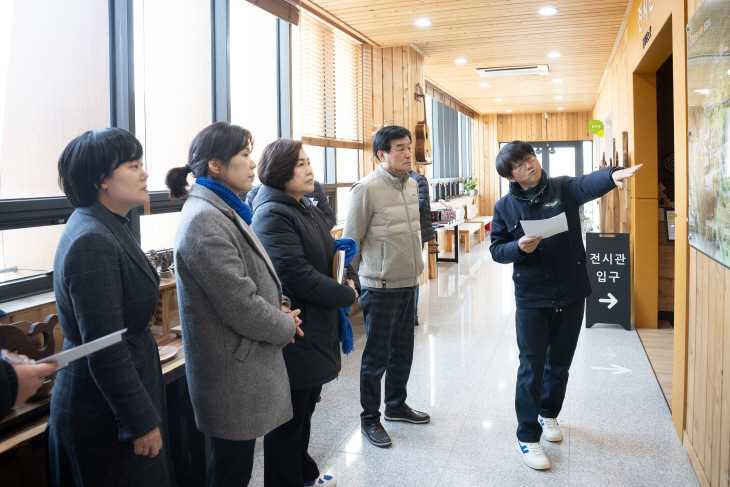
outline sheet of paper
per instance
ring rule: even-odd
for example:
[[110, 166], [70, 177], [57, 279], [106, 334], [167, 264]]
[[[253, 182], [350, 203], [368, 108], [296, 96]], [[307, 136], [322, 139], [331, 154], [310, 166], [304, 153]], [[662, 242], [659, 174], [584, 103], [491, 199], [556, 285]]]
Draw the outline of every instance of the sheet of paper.
[[105, 348], [116, 343], [120, 342], [124, 339], [123, 335], [127, 330], [126, 328], [110, 334], [87, 343], [78, 346], [66, 351], [41, 359], [36, 361], [36, 363], [43, 363], [53, 361], [59, 362], [56, 371], [65, 367], [71, 362], [92, 353]]
[[565, 213], [563, 212], [556, 216], [545, 220], [522, 220], [520, 222], [527, 237], [534, 237], [541, 236], [543, 239], [569, 230]]

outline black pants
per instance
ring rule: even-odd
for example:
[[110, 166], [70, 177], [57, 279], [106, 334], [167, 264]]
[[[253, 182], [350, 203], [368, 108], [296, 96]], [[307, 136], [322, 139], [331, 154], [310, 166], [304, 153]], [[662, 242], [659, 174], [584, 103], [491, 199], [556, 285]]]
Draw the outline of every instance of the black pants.
[[322, 389], [321, 385], [313, 388], [291, 391], [293, 416], [291, 420], [268, 433], [264, 438], [264, 487], [301, 487], [303, 483], [317, 479], [320, 474], [316, 463], [308, 453], [311, 427], [311, 418]]
[[211, 454], [206, 471], [206, 487], [246, 487], [250, 482], [253, 465], [256, 439], [237, 441], [211, 437]]
[[520, 364], [517, 377], [515, 406], [518, 422], [517, 437], [522, 443], [539, 442], [542, 432], [542, 428], [537, 418], [538, 414], [546, 418], [556, 418], [561, 410], [566, 391], [569, 373], [581, 328], [585, 301], [581, 300], [557, 310], [553, 308], [528, 309], [519, 307], [516, 311], [516, 330]]
[[368, 289], [364, 291], [358, 302], [362, 308], [366, 327], [367, 340], [362, 356], [360, 379], [361, 403], [362, 408], [361, 419], [362, 424], [372, 424], [380, 421], [381, 380], [387, 369], [385, 381], [385, 403], [387, 412], [400, 413], [404, 407], [407, 395], [407, 386], [413, 358], [415, 325], [414, 321], [415, 289], [405, 288], [401, 291], [393, 292], [379, 292]]

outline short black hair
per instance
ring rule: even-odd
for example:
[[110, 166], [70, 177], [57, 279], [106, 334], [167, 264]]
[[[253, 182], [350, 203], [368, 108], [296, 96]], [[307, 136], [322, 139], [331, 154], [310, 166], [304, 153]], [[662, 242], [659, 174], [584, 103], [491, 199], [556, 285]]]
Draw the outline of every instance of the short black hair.
[[514, 163], [521, 161], [523, 161], [526, 156], [531, 155], [535, 156], [535, 150], [530, 144], [520, 140], [516, 140], [506, 144], [506, 145], [501, 148], [496, 158], [496, 168], [499, 175], [504, 178], [509, 178], [513, 176]]
[[265, 147], [259, 159], [258, 168], [258, 172], [259, 178], [264, 185], [283, 191], [285, 190], [285, 183], [292, 179], [299, 159], [300, 150], [302, 149], [302, 142], [297, 140], [285, 139], [278, 139]]
[[391, 141], [401, 139], [407, 136], [412, 142], [412, 137], [411, 133], [407, 128], [400, 126], [387, 126], [380, 129], [375, 135], [373, 139], [373, 155], [379, 160], [377, 153], [382, 150], [386, 153], [389, 153], [391, 149]]
[[73, 206], [77, 208], [89, 206], [97, 201], [99, 191], [102, 181], [111, 175], [114, 170], [122, 164], [140, 159], [143, 155], [143, 149], [141, 143], [129, 132], [120, 128], [107, 128], [94, 131], [88, 131], [72, 140], [63, 151], [58, 162], [59, 186], [66, 195]]

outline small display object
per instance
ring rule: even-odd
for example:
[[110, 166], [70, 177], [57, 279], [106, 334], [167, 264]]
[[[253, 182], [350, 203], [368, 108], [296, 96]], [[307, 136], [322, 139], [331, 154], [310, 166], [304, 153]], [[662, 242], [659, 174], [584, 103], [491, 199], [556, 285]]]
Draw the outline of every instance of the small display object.
[[664, 208], [664, 217], [666, 236], [667, 241], [671, 242], [675, 241], [675, 232], [676, 212], [672, 209], [668, 208]]

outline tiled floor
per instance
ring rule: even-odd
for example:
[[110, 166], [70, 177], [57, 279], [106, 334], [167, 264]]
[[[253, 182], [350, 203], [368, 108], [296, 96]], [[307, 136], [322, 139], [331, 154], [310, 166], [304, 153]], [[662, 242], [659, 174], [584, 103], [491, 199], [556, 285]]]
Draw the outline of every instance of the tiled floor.
[[[688, 486], [697, 485], [691, 466], [673, 427], [670, 412], [636, 332], [627, 332], [619, 327], [598, 326], [582, 332], [571, 373], [567, 397], [560, 418], [565, 437], [561, 443], [541, 442], [553, 466], [549, 471], [535, 471], [524, 465], [516, 450], [514, 392], [518, 362], [514, 325], [514, 303], [511, 267], [493, 263], [486, 244], [474, 245], [470, 254], [460, 253], [460, 264], [440, 264], [439, 277], [421, 289], [415, 355], [409, 386], [409, 405], [432, 415], [431, 424], [417, 425], [383, 422], [394, 443], [390, 449], [375, 448], [363, 438], [359, 426], [359, 377], [360, 355], [366, 339], [361, 315], [354, 318], [355, 352], [344, 358], [340, 378], [323, 387], [322, 400], [313, 417], [311, 451], [322, 472], [337, 476], [339, 487], [372, 486], [402, 487], [457, 486]], [[263, 458], [259, 444], [252, 486], [262, 485]], [[620, 374], [594, 367], [612, 368], [614, 364], [631, 370]]]

